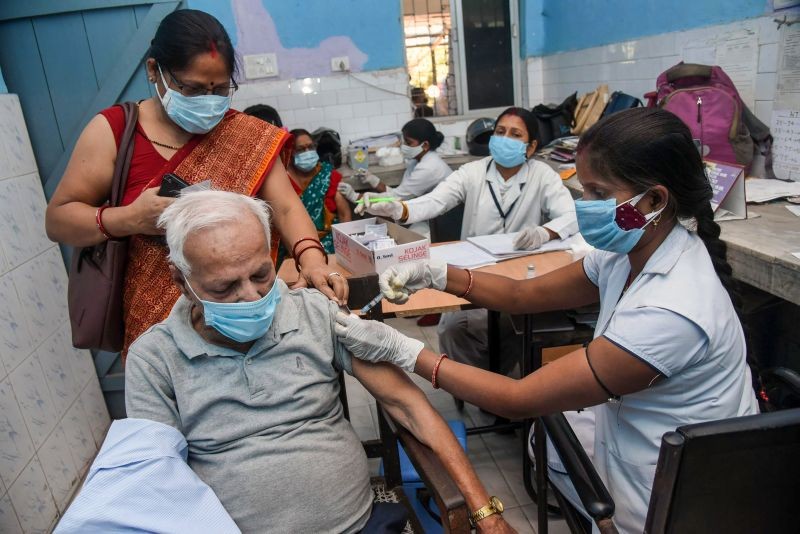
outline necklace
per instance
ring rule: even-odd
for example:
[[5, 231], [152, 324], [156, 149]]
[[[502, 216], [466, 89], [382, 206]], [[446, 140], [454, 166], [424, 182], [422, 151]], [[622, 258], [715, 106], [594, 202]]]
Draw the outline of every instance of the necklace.
[[159, 146], [165, 148], [173, 150], [178, 150], [185, 146], [185, 143], [179, 146], [174, 146], [159, 142], [148, 137], [146, 133], [142, 130], [142, 134], [145, 138], [145, 139], [151, 143]]

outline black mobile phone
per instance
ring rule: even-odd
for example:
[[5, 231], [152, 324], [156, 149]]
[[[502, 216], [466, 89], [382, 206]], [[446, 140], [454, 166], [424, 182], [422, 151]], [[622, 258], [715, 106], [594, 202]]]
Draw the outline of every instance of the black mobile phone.
[[164, 175], [158, 194], [158, 196], [169, 197], [178, 197], [182, 189], [190, 186], [188, 184], [175, 174], [169, 173]]

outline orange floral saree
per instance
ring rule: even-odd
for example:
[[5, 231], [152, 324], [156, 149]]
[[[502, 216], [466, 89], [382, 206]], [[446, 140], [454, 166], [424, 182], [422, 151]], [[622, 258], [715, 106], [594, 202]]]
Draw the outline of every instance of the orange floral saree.
[[[253, 117], [237, 112], [231, 112], [208, 134], [194, 137], [167, 162], [150, 185], [156, 187], [165, 173], [175, 173], [189, 185], [211, 179], [212, 189], [231, 191], [252, 196], [257, 195], [267, 174], [279, 156], [286, 165], [291, 154], [292, 144], [286, 142], [292, 137], [287, 132]], [[124, 308], [125, 338], [122, 353], [123, 363], [130, 345], [142, 333], [153, 325], [166, 319], [181, 293], [171, 280], [168, 264], [166, 246], [147, 236], [136, 235], [130, 238], [128, 265], [125, 278], [123, 304]]]

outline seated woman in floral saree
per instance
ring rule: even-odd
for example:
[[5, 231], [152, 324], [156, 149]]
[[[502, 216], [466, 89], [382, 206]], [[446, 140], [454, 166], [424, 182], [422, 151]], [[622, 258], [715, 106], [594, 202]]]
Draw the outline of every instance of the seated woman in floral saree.
[[[294, 155], [287, 169], [293, 187], [299, 196], [318, 232], [319, 239], [328, 254], [334, 253], [331, 225], [337, 223], [350, 221], [353, 217], [347, 200], [336, 190], [343, 177], [327, 162], [320, 162], [313, 139], [307, 130], [295, 129], [290, 132], [294, 137]], [[287, 251], [281, 246], [280, 261]]]

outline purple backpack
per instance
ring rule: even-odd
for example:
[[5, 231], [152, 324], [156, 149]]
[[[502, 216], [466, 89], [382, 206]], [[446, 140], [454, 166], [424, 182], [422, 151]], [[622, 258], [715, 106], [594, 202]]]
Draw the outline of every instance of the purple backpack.
[[745, 123], [743, 114], [746, 109], [734, 84], [720, 67], [685, 63], [681, 62], [660, 74], [657, 80], [657, 105], [677, 115], [690, 129], [697, 145], [703, 147], [701, 154], [705, 158], [717, 161], [749, 166], [753, 158], [754, 146], [752, 137]]

